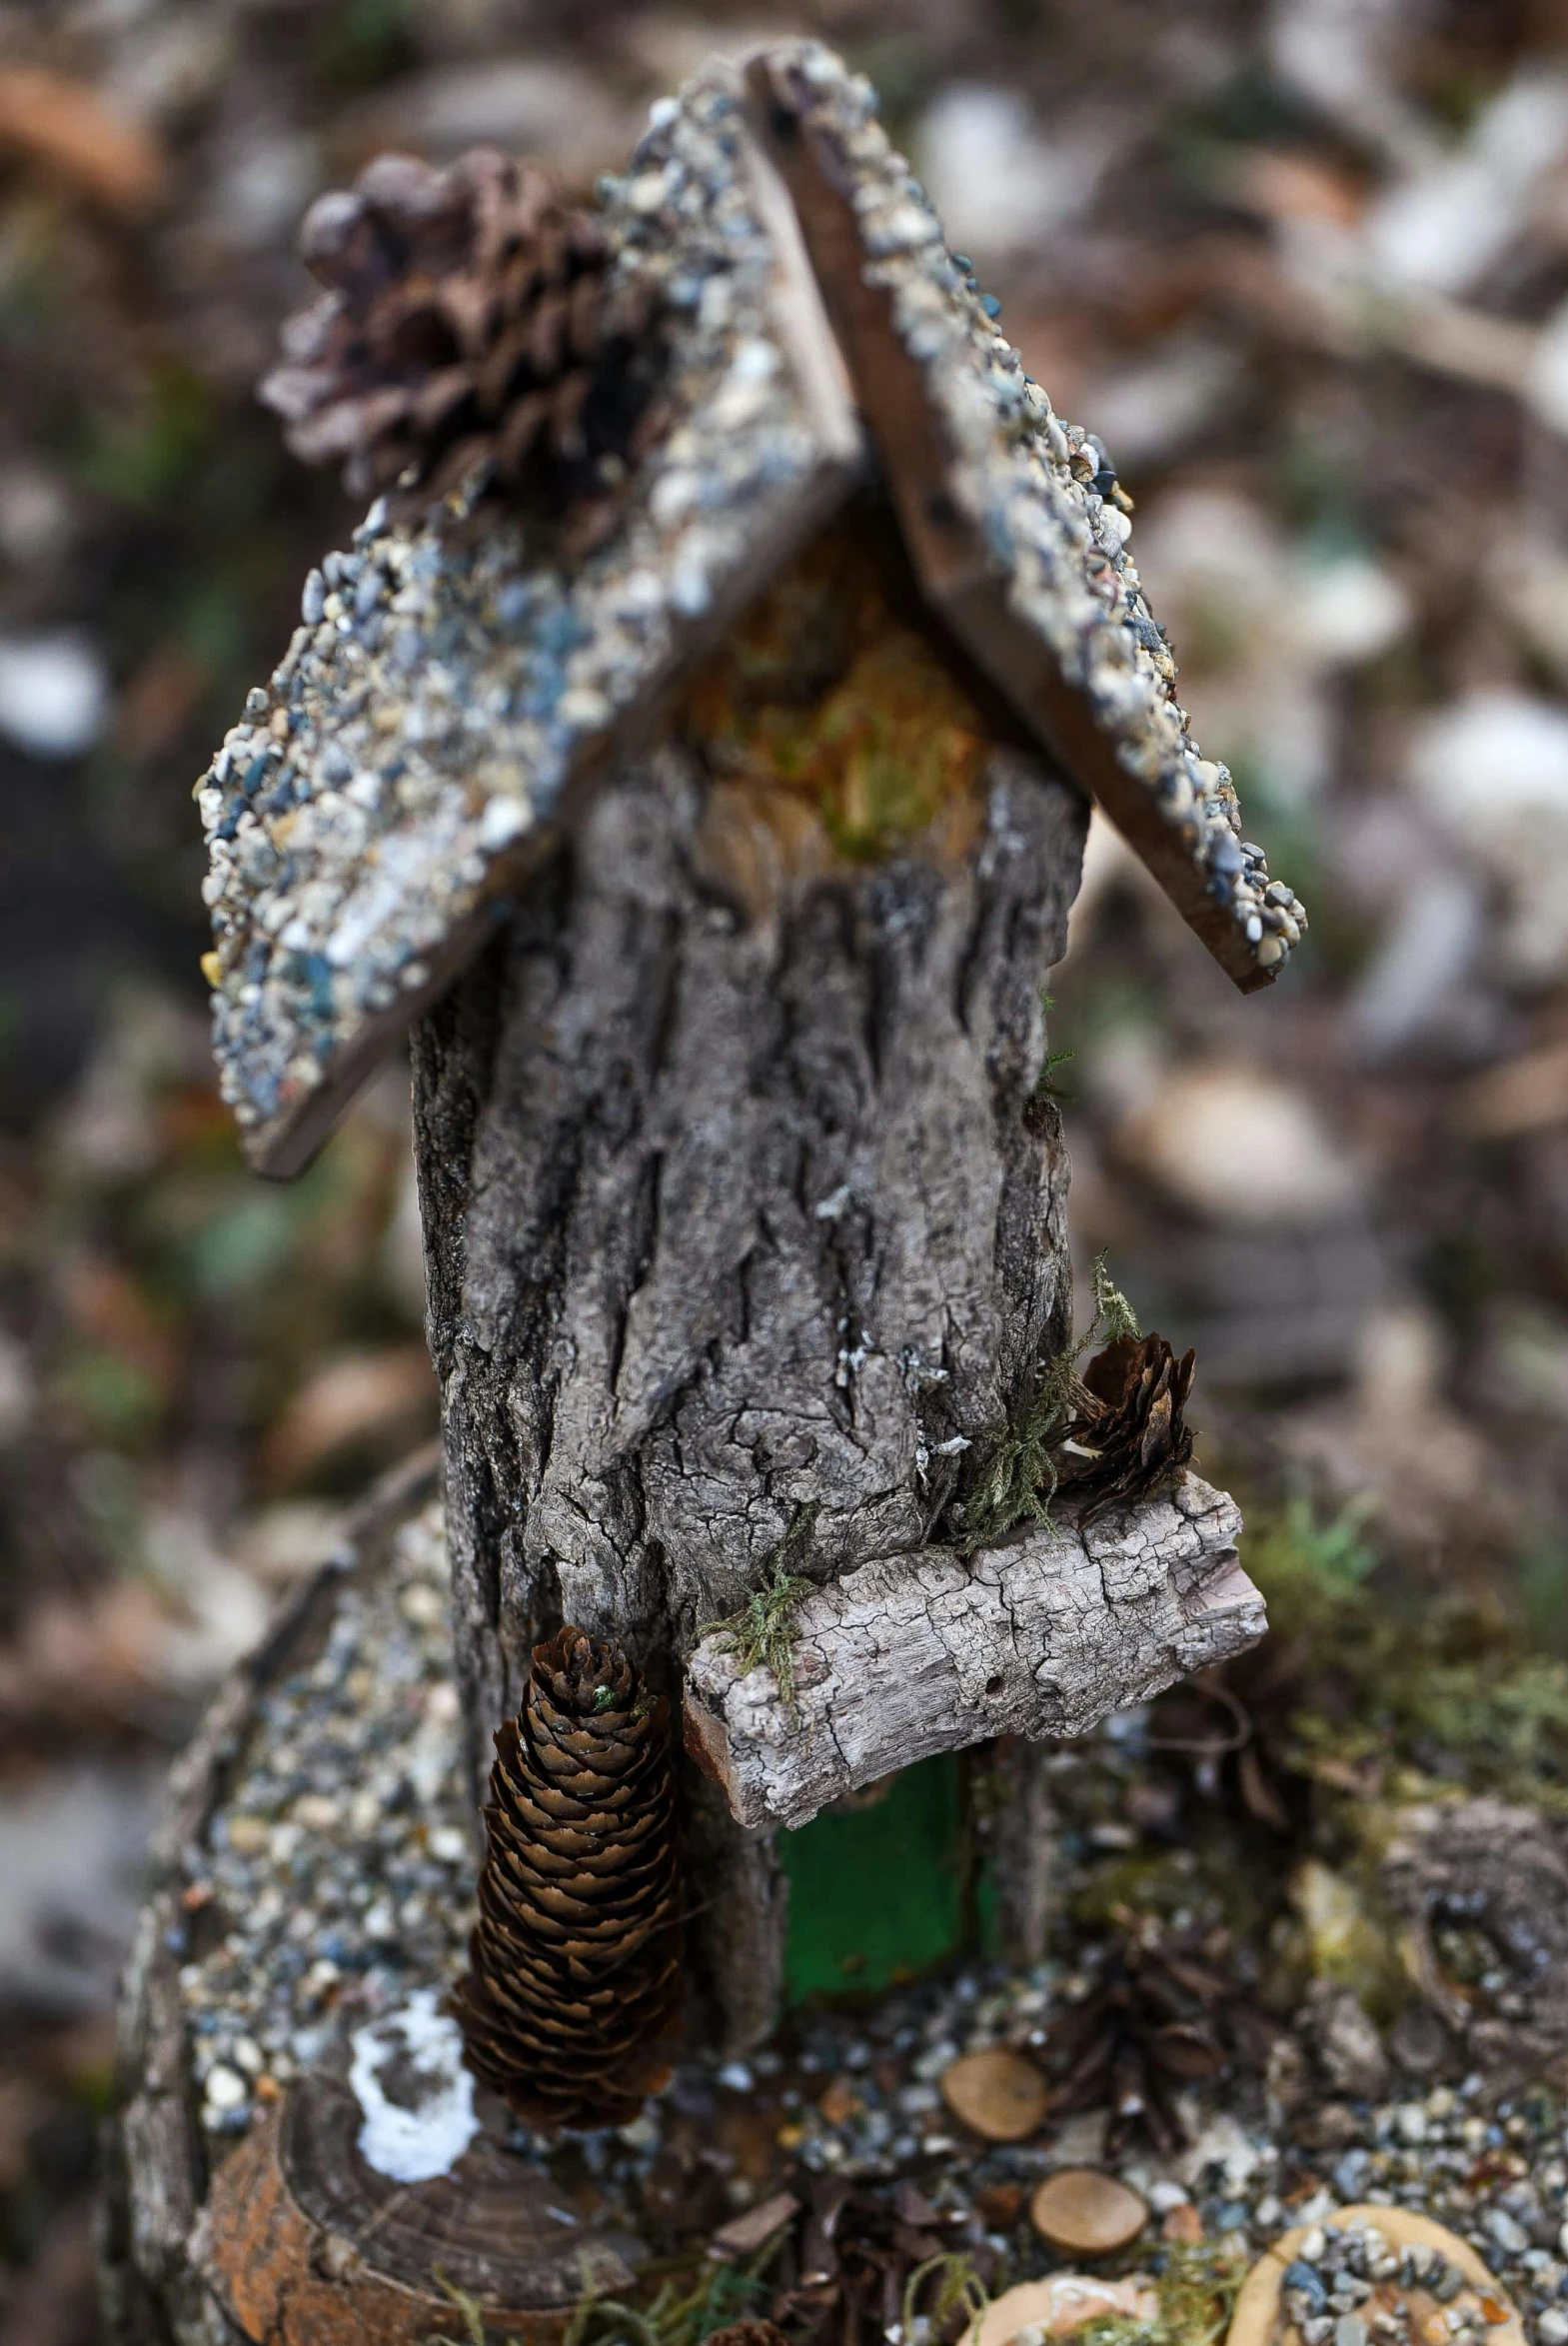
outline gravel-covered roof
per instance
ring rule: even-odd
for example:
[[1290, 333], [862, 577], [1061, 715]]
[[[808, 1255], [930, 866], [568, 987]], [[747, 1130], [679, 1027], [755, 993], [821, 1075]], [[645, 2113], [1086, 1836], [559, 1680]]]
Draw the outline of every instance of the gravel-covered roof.
[[[652, 275], [667, 326], [672, 427], [639, 467], [610, 541], [569, 566], [543, 531], [497, 502], [400, 521], [378, 501], [351, 544], [306, 580], [301, 623], [268, 686], [256, 688], [196, 792], [209, 845], [215, 1040], [225, 1094], [263, 1171], [299, 1171], [362, 1076], [472, 953], [509, 891], [544, 855], [609, 746], [862, 480], [876, 455], [897, 499], [899, 455], [878, 432], [877, 401], [856, 378], [869, 435], [857, 418], [785, 183], [768, 157], [782, 110], [721, 67], [660, 105], [626, 175], [600, 183], [618, 268]], [[952, 605], [954, 628], [1048, 742], [1051, 724], [992, 646], [1012, 631], [1087, 716], [1093, 755], [1058, 737], [1064, 762], [1102, 801], [1239, 984], [1267, 982], [1305, 927], [1300, 907], [1244, 841], [1229, 775], [1199, 756], [1174, 693], [1174, 667], [1142, 595], [1111, 470], [1095, 444], [1053, 415], [876, 119], [873, 92], [826, 50], [805, 42], [770, 50], [766, 67], [859, 232], [859, 270], [917, 383], [946, 467], [944, 486], [995, 608]]]

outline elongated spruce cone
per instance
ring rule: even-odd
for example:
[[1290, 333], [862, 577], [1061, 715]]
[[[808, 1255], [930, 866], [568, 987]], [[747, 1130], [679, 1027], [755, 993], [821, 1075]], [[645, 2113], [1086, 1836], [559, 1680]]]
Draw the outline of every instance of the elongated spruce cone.
[[604, 500], [649, 433], [654, 372], [650, 303], [645, 287], [616, 271], [596, 214], [570, 204], [544, 166], [477, 148], [443, 172], [407, 155], [382, 155], [366, 167], [351, 191], [332, 191], [312, 205], [301, 230], [301, 257], [329, 291], [284, 326], [282, 363], [265, 378], [259, 396], [286, 420], [288, 446], [307, 463], [343, 462], [346, 487], [363, 497], [404, 480], [424, 503], [458, 486], [479, 468], [508, 489], [536, 491], [548, 511]]
[[666, 2039], [682, 2002], [680, 1903], [681, 1880], [668, 1702], [648, 1696], [625, 1653], [570, 1626], [536, 1649], [522, 1713], [498, 1730], [487, 1817], [489, 1847], [479, 1886], [480, 1917], [469, 1944], [471, 1968], [452, 1996], [471, 2071], [502, 2095], [516, 2115], [542, 2127], [627, 2124], [670, 2070]]
[[1168, 1482], [1191, 1458], [1193, 1436], [1183, 1414], [1195, 1372], [1195, 1354], [1190, 1348], [1178, 1362], [1163, 1336], [1119, 1337], [1096, 1354], [1084, 1372], [1078, 1405], [1055, 1459], [1062, 1497], [1086, 1499], [1079, 1519], [1085, 1523], [1111, 1507], [1131, 1504]]

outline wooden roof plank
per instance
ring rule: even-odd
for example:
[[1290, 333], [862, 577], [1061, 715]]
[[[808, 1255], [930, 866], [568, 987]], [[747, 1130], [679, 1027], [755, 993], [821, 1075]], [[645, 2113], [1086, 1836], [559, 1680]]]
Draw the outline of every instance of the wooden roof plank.
[[[1055, 525], [1065, 560], [1092, 527], [1097, 498], [1016, 429], [1008, 374], [1027, 380], [983, 313], [925, 353], [898, 314], [900, 295], [955, 273], [934, 217], [879, 133], [870, 135], [841, 79], [819, 73], [819, 51], [804, 45], [764, 49], [746, 67], [752, 116], [787, 187], [922, 589], [973, 658], [1071, 780], [1098, 802], [1229, 976], [1243, 992], [1269, 985], [1281, 969], [1289, 943], [1276, 907], [1248, 907], [1270, 884], [1261, 865], [1251, 888], [1225, 793], [1204, 809], [1204, 769], [1162, 677], [1130, 661], [1130, 681], [1143, 687], [1144, 708], [1110, 721], [1086, 682], [1068, 675], [1052, 634], [1019, 607], [1015, 559], [994, 549], [998, 479], [1022, 502], [1034, 489], [1041, 529]], [[967, 359], [974, 379], [1004, 377], [994, 408], [994, 448], [976, 462], [973, 433], [963, 447], [944, 413], [940, 376], [956, 376]], [[1090, 558], [1109, 592], [1096, 615], [1097, 632], [1128, 669], [1123, 641], [1130, 625], [1151, 625], [1135, 577], [1101, 549]], [[1163, 773], [1136, 774], [1124, 754], [1139, 723], [1163, 731]], [[901, 213], [897, 234], [876, 251], [878, 222]], [[1305, 921], [1292, 898], [1289, 916], [1299, 932]]]

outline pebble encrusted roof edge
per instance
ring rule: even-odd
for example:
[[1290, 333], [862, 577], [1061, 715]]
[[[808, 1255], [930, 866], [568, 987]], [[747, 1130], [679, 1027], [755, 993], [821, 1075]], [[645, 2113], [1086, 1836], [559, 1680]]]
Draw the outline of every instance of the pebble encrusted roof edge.
[[[505, 897], [549, 850], [592, 763], [833, 510], [864, 472], [865, 443], [841, 380], [820, 296], [755, 91], [718, 67], [658, 107], [627, 175], [601, 182], [600, 200], [620, 268], [653, 275], [670, 326], [672, 430], [642, 465], [613, 540], [567, 574], [505, 508], [449, 506], [416, 525], [392, 521], [383, 503], [305, 585], [300, 628], [195, 789], [209, 846], [215, 1045], [223, 1088], [259, 1170], [287, 1177], [304, 1167], [359, 1081], [472, 954]], [[1007, 614], [1087, 706], [1118, 767], [1100, 796], [1168, 886], [1172, 876], [1147, 843], [1179, 849], [1173, 894], [1240, 984], [1267, 983], [1306, 922], [1240, 831], [1227, 773], [1199, 758], [1173, 694], [1174, 669], [1143, 599], [1100, 457], [1027, 378], [970, 276], [948, 253], [928, 202], [876, 122], [871, 88], [816, 43], [774, 47], [759, 68], [790, 96], [858, 222], [865, 282], [880, 292], [951, 461], [948, 484]], [[977, 653], [1006, 626], [972, 629], [956, 603], [949, 613]]]
[[996, 324], [997, 307], [948, 249], [929, 199], [876, 121], [874, 93], [817, 43], [795, 43], [761, 52], [748, 72], [757, 111], [801, 216], [806, 241], [925, 586], [978, 661], [1122, 830], [1242, 990], [1272, 982], [1307, 924], [1291, 889], [1270, 879], [1261, 848], [1242, 839], [1239, 805], [1227, 769], [1200, 756], [1175, 692], [1176, 666], [1143, 594], [1109, 460], [1082, 428], [1062, 423]]

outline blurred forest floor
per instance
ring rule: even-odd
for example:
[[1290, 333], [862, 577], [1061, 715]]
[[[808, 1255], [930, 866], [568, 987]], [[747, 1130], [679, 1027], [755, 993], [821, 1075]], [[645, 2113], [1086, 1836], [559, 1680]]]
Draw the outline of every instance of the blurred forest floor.
[[770, 29], [820, 31], [861, 65], [1057, 409], [1101, 435], [1137, 502], [1134, 547], [1204, 751], [1229, 761], [1272, 864], [1307, 900], [1313, 932], [1274, 999], [1239, 1001], [1099, 826], [1053, 1013], [1082, 1257], [1102, 1249], [1148, 1325], [1198, 1349], [1201, 1463], [1251, 1501], [1345, 1523], [1427, 1603], [1511, 1616], [1540, 1647], [1564, 1643], [1568, 1500], [1568, 7], [1538, 0], [805, 0], [793, 13], [497, 0], [62, 0], [0, 11], [0, 2304], [2, 2346], [67, 2346], [91, 2338], [88, 2207], [93, 2125], [109, 2078], [111, 1985], [135, 1901], [136, 1854], [165, 1761], [281, 1586], [321, 1557], [342, 1498], [434, 1425], [402, 1071], [384, 1078], [302, 1183], [274, 1190], [244, 1173], [207, 1061], [195, 774], [289, 636], [305, 571], [358, 517], [287, 460], [252, 388], [305, 284], [291, 245], [304, 205], [388, 144], [444, 159], [478, 141], [542, 153], [579, 184], [624, 158], [651, 101], [716, 48]]

